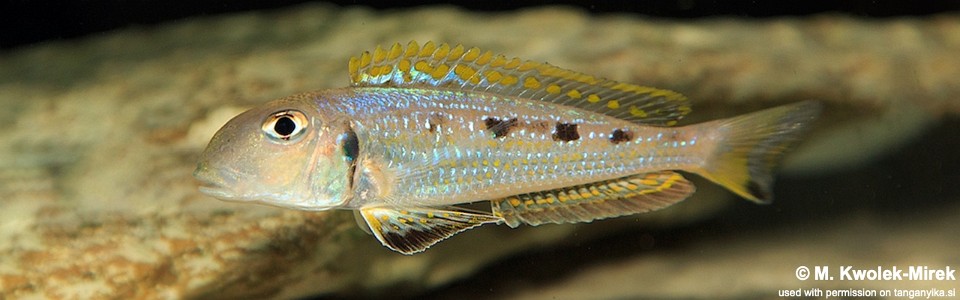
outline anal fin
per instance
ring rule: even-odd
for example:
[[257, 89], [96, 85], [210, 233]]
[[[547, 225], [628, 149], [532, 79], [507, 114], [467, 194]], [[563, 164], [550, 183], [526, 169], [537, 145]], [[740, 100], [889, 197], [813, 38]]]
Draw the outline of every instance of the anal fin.
[[388, 206], [368, 206], [360, 208], [360, 214], [375, 237], [385, 246], [395, 251], [409, 255], [423, 251], [438, 242], [460, 232], [485, 224], [502, 222], [501, 218], [477, 212], [470, 212], [454, 208], [400, 208]]
[[669, 206], [685, 199], [695, 191], [695, 187], [681, 175], [672, 171], [660, 171], [624, 177], [616, 179], [534, 193], [519, 195], [491, 201], [493, 214], [504, 219], [505, 223], [511, 227], [516, 227], [523, 223], [534, 226], [547, 223], [566, 223], [589, 222], [595, 220], [622, 216], [656, 210]]

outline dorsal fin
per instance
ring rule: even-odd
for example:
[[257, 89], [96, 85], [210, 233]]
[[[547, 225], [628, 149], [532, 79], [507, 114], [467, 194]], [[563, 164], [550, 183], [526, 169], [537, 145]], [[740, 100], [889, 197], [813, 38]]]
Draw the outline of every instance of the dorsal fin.
[[509, 59], [502, 55], [474, 47], [467, 49], [460, 45], [452, 47], [445, 43], [437, 45], [430, 41], [422, 46], [412, 41], [405, 48], [398, 43], [387, 49], [377, 47], [373, 53], [365, 52], [358, 57], [351, 58], [349, 65], [350, 77], [353, 86], [413, 87], [426, 86], [454, 88], [469, 91], [482, 91], [508, 96], [514, 96], [571, 106], [642, 124], [663, 125], [671, 126], [690, 111], [688, 100], [681, 94], [671, 91], [622, 83], [560, 68], [544, 63], [525, 61], [515, 58]]

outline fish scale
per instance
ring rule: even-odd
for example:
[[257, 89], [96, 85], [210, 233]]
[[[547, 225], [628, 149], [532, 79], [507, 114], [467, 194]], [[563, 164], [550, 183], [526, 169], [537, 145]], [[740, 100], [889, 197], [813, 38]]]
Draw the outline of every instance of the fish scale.
[[[417, 253], [450, 236], [484, 224], [529, 225], [586, 222], [662, 209], [685, 199], [696, 189], [678, 170], [700, 175], [753, 202], [770, 203], [775, 165], [821, 110], [817, 102], [807, 101], [705, 123], [676, 127], [677, 121], [691, 111], [687, 98], [676, 92], [624, 83], [459, 45], [411, 42], [405, 47], [397, 44], [353, 57], [348, 64], [351, 87], [302, 93], [274, 100], [236, 116], [217, 132], [201, 156], [194, 174], [203, 193], [228, 201], [253, 202], [301, 210], [349, 209], [357, 211], [358, 224], [388, 248], [406, 254]], [[472, 211], [458, 205], [483, 201], [490, 202], [490, 211]]]

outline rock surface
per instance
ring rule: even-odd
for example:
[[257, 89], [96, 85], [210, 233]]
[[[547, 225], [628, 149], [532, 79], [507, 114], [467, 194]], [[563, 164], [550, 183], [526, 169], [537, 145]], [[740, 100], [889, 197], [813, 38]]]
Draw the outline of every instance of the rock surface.
[[[756, 232], [746, 237], [733, 233], [703, 239], [672, 251], [649, 251], [587, 266], [572, 274], [504, 293], [495, 298], [504, 299], [661, 299], [665, 298], [710, 299], [777, 298], [779, 290], [808, 290], [816, 288], [827, 290], [903, 290], [957, 289], [960, 285], [954, 280], [909, 280], [895, 281], [873, 280], [853, 280], [856, 272], [843, 273], [843, 267], [850, 266], [854, 270], [869, 270], [898, 268], [906, 273], [910, 267], [925, 266], [934, 269], [960, 265], [960, 259], [955, 254], [960, 242], [954, 225], [960, 212], [960, 205], [953, 205], [941, 211], [933, 212], [918, 220], [909, 222], [890, 222], [893, 217], [889, 215], [857, 214], [830, 221]], [[797, 279], [796, 270], [805, 266], [812, 272], [823, 266], [834, 280]]]
[[[219, 125], [246, 107], [292, 93], [347, 85], [346, 59], [378, 44], [419, 40], [458, 42], [616, 79], [681, 91], [695, 101], [691, 122], [812, 98], [828, 104], [822, 123], [788, 164], [788, 171], [807, 173], [854, 168], [907, 142], [943, 118], [960, 113], [960, 55], [960, 19], [955, 14], [918, 19], [860, 20], [839, 16], [753, 21], [729, 19], [675, 22], [620, 15], [594, 16], [566, 8], [546, 8], [499, 14], [472, 13], [445, 7], [386, 12], [318, 5], [185, 21], [153, 28], [132, 28], [78, 41], [55, 42], [0, 54], [0, 177], [0, 298], [285, 298], [330, 294], [345, 295], [414, 294], [464, 278], [490, 263], [525, 251], [594, 238], [636, 226], [638, 220], [655, 228], [684, 225], [714, 213], [729, 202], [726, 192], [702, 183], [698, 195], [679, 206], [647, 216], [576, 226], [547, 226], [517, 229], [485, 228], [464, 233], [412, 258], [391, 253], [357, 228], [349, 212], [308, 213], [220, 202], [200, 195], [190, 175], [199, 152]], [[567, 296], [566, 284], [589, 287], [594, 274], [615, 273], [599, 266], [543, 288]], [[647, 296], [701, 296], [667, 280]], [[629, 258], [623, 266], [641, 266], [683, 259], [671, 254]], [[731, 292], [731, 297], [778, 289], [781, 277]], [[958, 264], [954, 257], [931, 257], [929, 264]], [[726, 261], [700, 257], [698, 261], [724, 268]], [[779, 277], [786, 266], [767, 255]], [[841, 238], [859, 231], [825, 231]], [[645, 279], [658, 273], [620, 273]], [[817, 186], [779, 188], [784, 193]], [[924, 263], [928, 260], [904, 258], [905, 263]], [[895, 237], [909, 239], [913, 230]], [[791, 250], [782, 244], [771, 251]], [[520, 291], [516, 297], [538, 296]], [[736, 276], [716, 270], [716, 276]], [[944, 226], [937, 222], [915, 226]]]

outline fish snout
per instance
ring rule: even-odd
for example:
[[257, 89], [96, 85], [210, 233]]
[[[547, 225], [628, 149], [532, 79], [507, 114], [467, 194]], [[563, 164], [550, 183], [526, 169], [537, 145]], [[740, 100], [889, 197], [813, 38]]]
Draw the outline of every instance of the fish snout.
[[212, 172], [207, 163], [203, 162], [199, 162], [196, 167], [192, 174], [194, 178], [204, 184], [215, 184], [211, 178], [211, 172]]
[[220, 169], [211, 167], [209, 163], [202, 161], [200, 161], [193, 173], [195, 179], [200, 182], [199, 191], [204, 194], [222, 199], [227, 198], [231, 198], [232, 193], [229, 188], [230, 184], [234, 179], [228, 176]]

